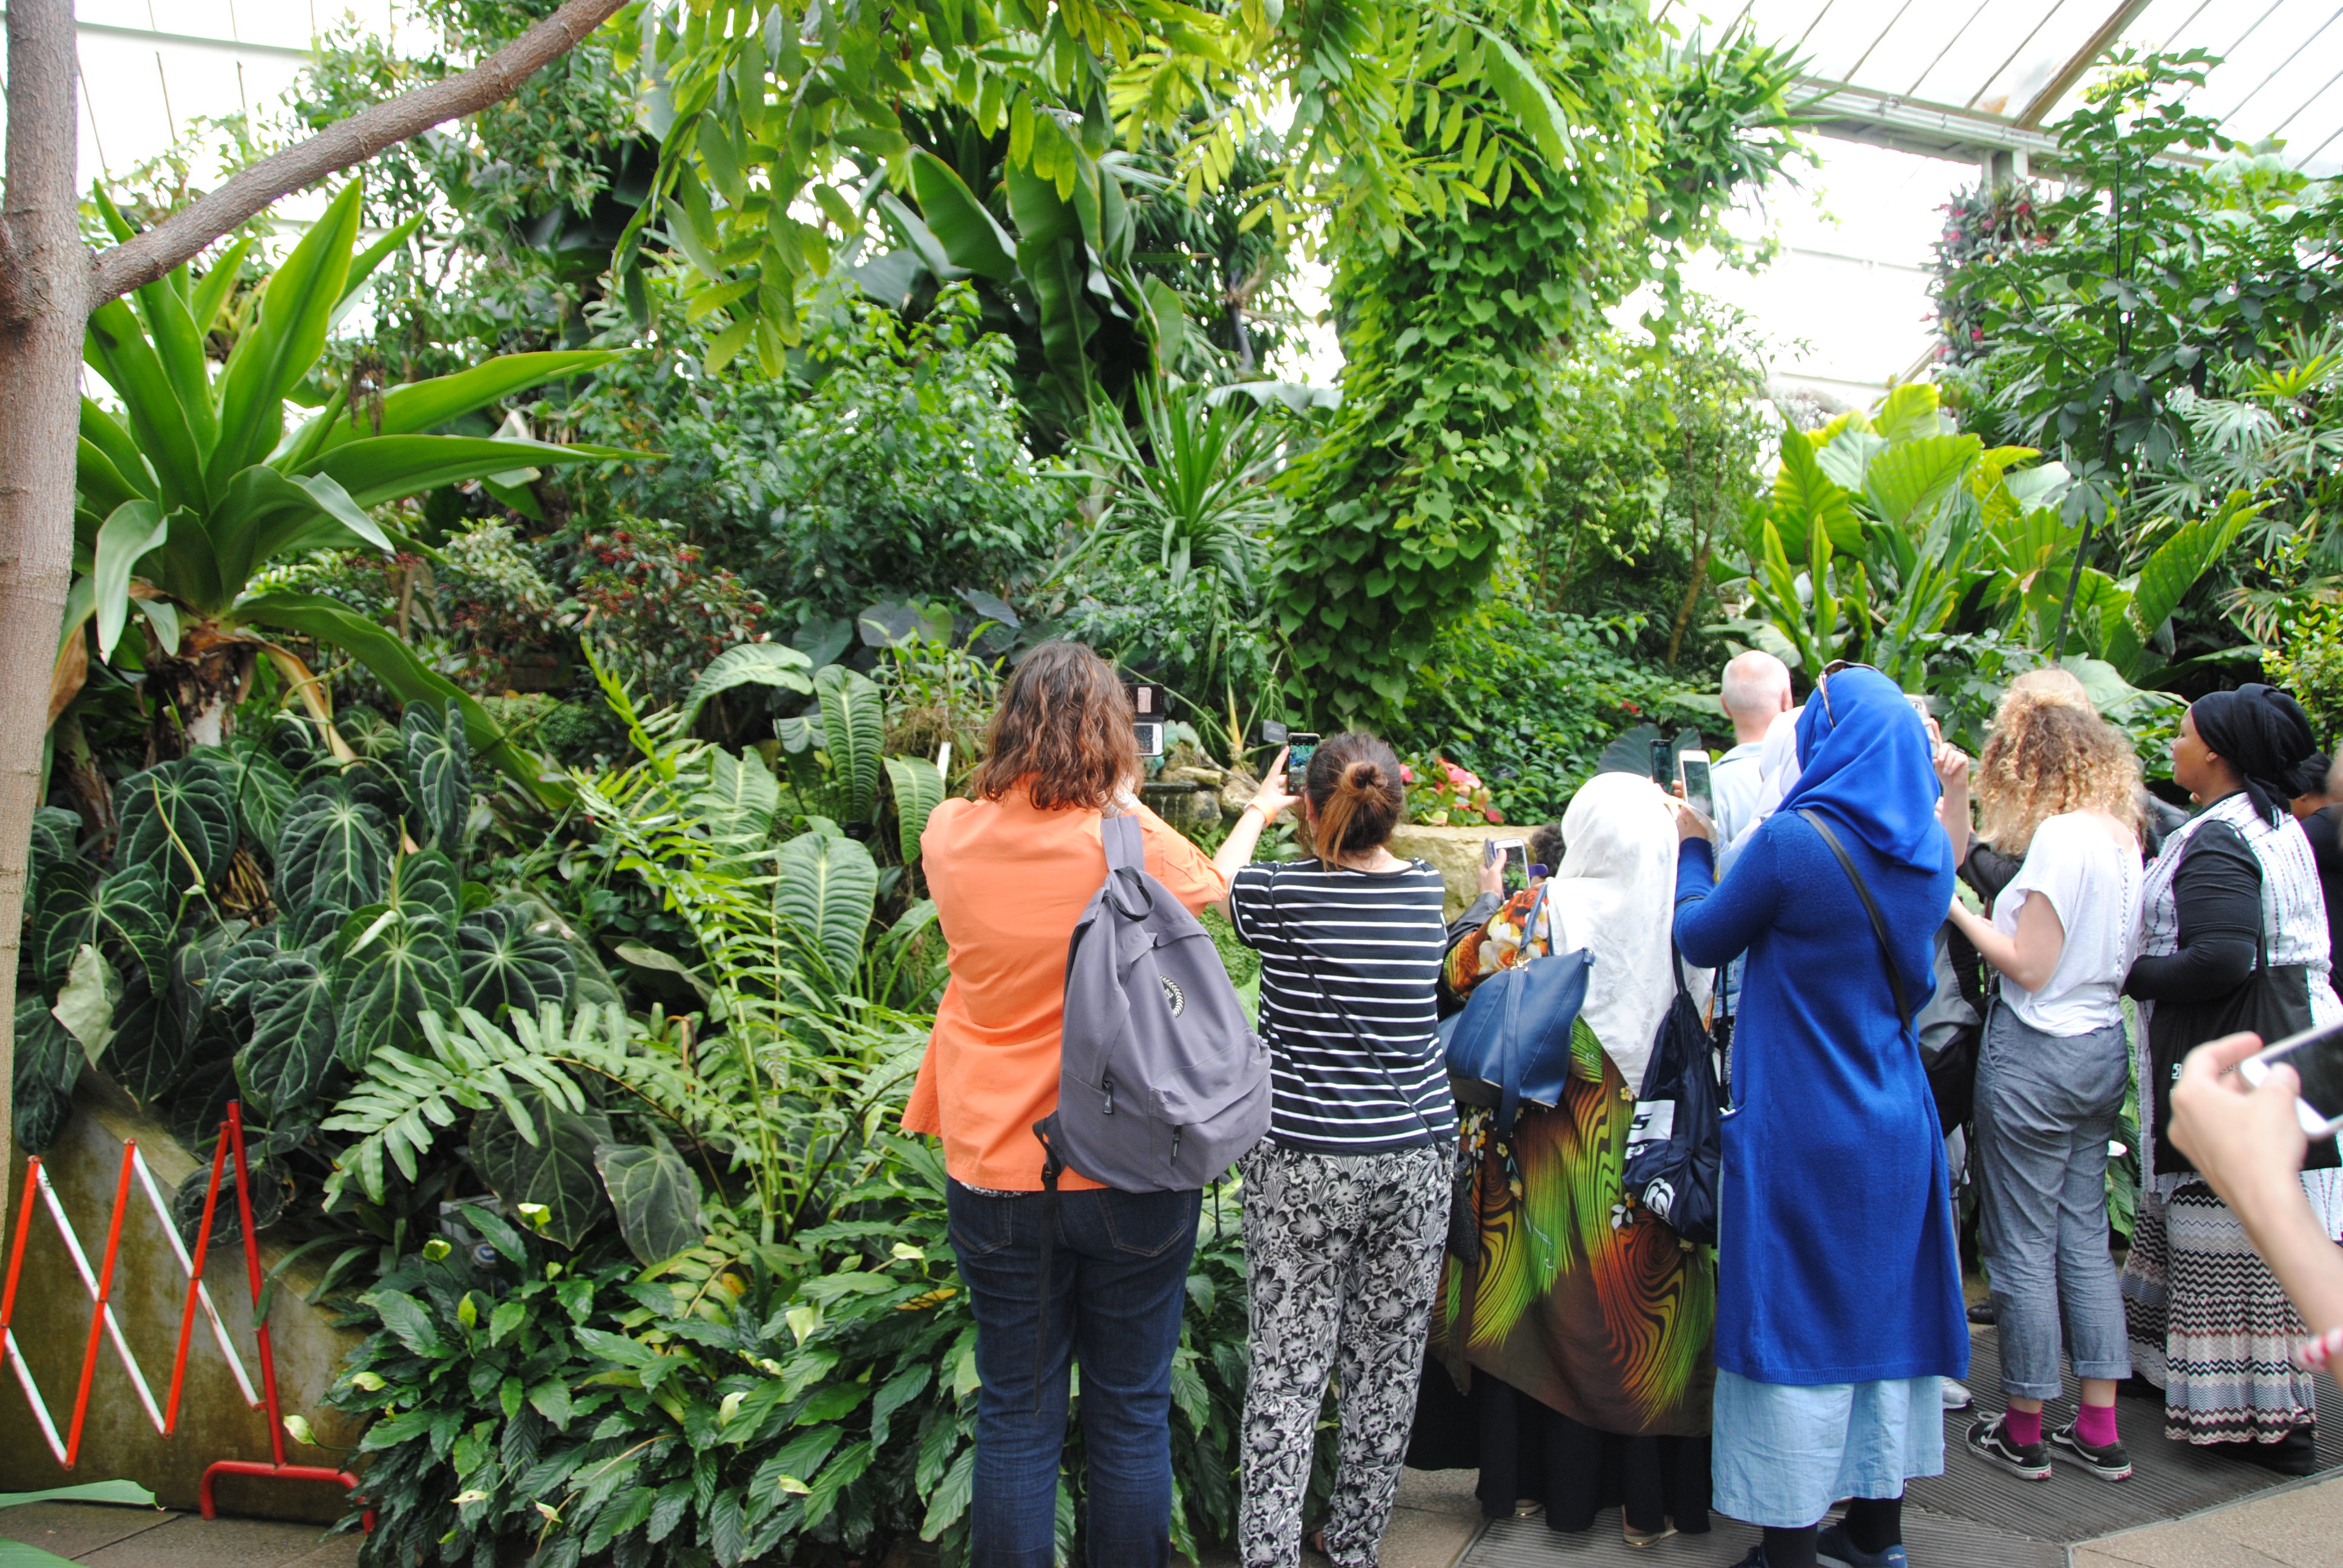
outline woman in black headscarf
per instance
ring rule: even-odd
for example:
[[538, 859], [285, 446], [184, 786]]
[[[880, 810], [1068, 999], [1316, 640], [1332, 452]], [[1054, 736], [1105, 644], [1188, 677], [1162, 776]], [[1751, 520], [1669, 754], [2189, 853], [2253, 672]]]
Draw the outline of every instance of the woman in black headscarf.
[[[2321, 888], [2310, 845], [2287, 807], [2314, 784], [2320, 761], [2304, 710], [2288, 695], [2258, 683], [2197, 700], [2172, 747], [2173, 776], [2205, 809], [2170, 836], [2145, 873], [2139, 949], [2125, 990], [2141, 1003], [2140, 1119], [2143, 1129], [2143, 1191], [2123, 1283], [2134, 1366], [2167, 1392], [2167, 1435], [2299, 1474], [2315, 1466], [2313, 1382], [2288, 1361], [2306, 1329], [2231, 1212], [2159, 1133], [2167, 1112], [2158, 1102], [2169, 1066], [2201, 1039], [2258, 1024], [2266, 1034], [2285, 1027], [2343, 1022], [2343, 1003], [2329, 986], [2329, 938]], [[2303, 1182], [2330, 1236], [2337, 1233], [2336, 1171], [2308, 1171]], [[2314, 1163], [2336, 1164], [2333, 1143], [2314, 1151]]]

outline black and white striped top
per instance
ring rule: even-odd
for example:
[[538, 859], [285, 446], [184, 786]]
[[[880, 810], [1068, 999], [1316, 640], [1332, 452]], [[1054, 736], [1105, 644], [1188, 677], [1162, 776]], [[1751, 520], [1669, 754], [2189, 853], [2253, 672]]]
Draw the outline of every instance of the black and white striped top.
[[1242, 868], [1232, 879], [1230, 903], [1237, 935], [1262, 955], [1260, 1030], [1272, 1050], [1272, 1137], [1283, 1146], [1308, 1152], [1354, 1156], [1426, 1146], [1453, 1134], [1454, 1114], [1436, 1032], [1435, 988], [1446, 944], [1442, 877], [1421, 860], [1388, 873], [1328, 868], [1315, 859], [1274, 865], [1257, 863]]

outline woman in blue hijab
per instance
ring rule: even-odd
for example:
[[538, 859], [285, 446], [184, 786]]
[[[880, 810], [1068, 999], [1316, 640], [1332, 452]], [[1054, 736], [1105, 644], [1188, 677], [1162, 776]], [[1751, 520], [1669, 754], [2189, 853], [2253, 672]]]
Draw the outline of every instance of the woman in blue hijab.
[[[1724, 1126], [1714, 1425], [1715, 1507], [1765, 1530], [1742, 1568], [1812, 1568], [1820, 1560], [1861, 1568], [1904, 1564], [1899, 1513], [1906, 1479], [1943, 1471], [1940, 1379], [1966, 1376], [1969, 1347], [1942, 1141], [1910, 1020], [1933, 991], [1932, 940], [1954, 890], [1951, 848], [1936, 815], [1940, 792], [1927, 729], [1895, 684], [1865, 666], [1827, 668], [1797, 722], [1799, 777], [1777, 811], [1740, 844], [1728, 878], [1716, 884], [1706, 822], [1683, 809], [1674, 930], [1684, 960], [1706, 967], [1748, 953]], [[1835, 840], [1875, 905], [1883, 940]], [[1855, 1499], [1842, 1521], [1821, 1527], [1835, 1499]]]

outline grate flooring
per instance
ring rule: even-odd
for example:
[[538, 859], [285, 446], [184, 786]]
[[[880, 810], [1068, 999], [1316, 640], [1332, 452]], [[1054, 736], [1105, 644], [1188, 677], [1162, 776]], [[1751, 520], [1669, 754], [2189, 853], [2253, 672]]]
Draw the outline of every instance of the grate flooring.
[[[2137, 1472], [2128, 1483], [2109, 1485], [2072, 1466], [2061, 1467], [2047, 1483], [2025, 1483], [1973, 1458], [1964, 1442], [1971, 1412], [1947, 1412], [1946, 1474], [1912, 1483], [1905, 1513], [1906, 1545], [1915, 1568], [2065, 1568], [2071, 1544], [2186, 1515], [2292, 1482], [2262, 1468], [2212, 1455], [2164, 1437], [2161, 1402], [2124, 1396], [2118, 1398], [2118, 1420]], [[1552, 1533], [1538, 1519], [1492, 1521], [1459, 1561], [1456, 1568], [1531, 1568], [1566, 1561], [1590, 1568], [1656, 1568], [1672, 1563], [1718, 1568], [1737, 1562], [1759, 1538], [1756, 1530], [1720, 1517], [1705, 1537], [1674, 1537], [1648, 1549], [1625, 1546], [1614, 1512], [1581, 1536]], [[1999, 1410], [1997, 1342], [1992, 1329], [1976, 1333], [1969, 1384], [1980, 1392], [1980, 1408]], [[2328, 1420], [2320, 1425], [2318, 1452], [2327, 1473], [2343, 1467], [2343, 1421]], [[2073, 1419], [2073, 1403], [2053, 1402], [2046, 1412], [2046, 1428]]]

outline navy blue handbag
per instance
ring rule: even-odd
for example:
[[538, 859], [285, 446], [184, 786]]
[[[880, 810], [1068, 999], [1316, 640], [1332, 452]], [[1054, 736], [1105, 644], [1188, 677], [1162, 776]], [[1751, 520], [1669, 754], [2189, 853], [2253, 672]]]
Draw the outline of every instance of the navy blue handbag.
[[1713, 1042], [1685, 987], [1682, 960], [1671, 944], [1671, 959], [1677, 991], [1657, 1030], [1641, 1091], [1623, 1174], [1623, 1185], [1639, 1204], [1695, 1245], [1715, 1245], [1718, 1235], [1718, 1181], [1721, 1167], [1721, 1091]]
[[[1499, 1138], [1511, 1138], [1522, 1102], [1546, 1109], [1561, 1102], [1570, 1071], [1572, 1030], [1584, 1000], [1593, 958], [1582, 950], [1530, 959], [1490, 977], [1473, 990], [1464, 1009], [1441, 1024], [1445, 1064], [1456, 1099], [1464, 1103], [1496, 1107], [1495, 1131]], [[1546, 894], [1542, 886], [1523, 924], [1523, 947], [1532, 940]]]

